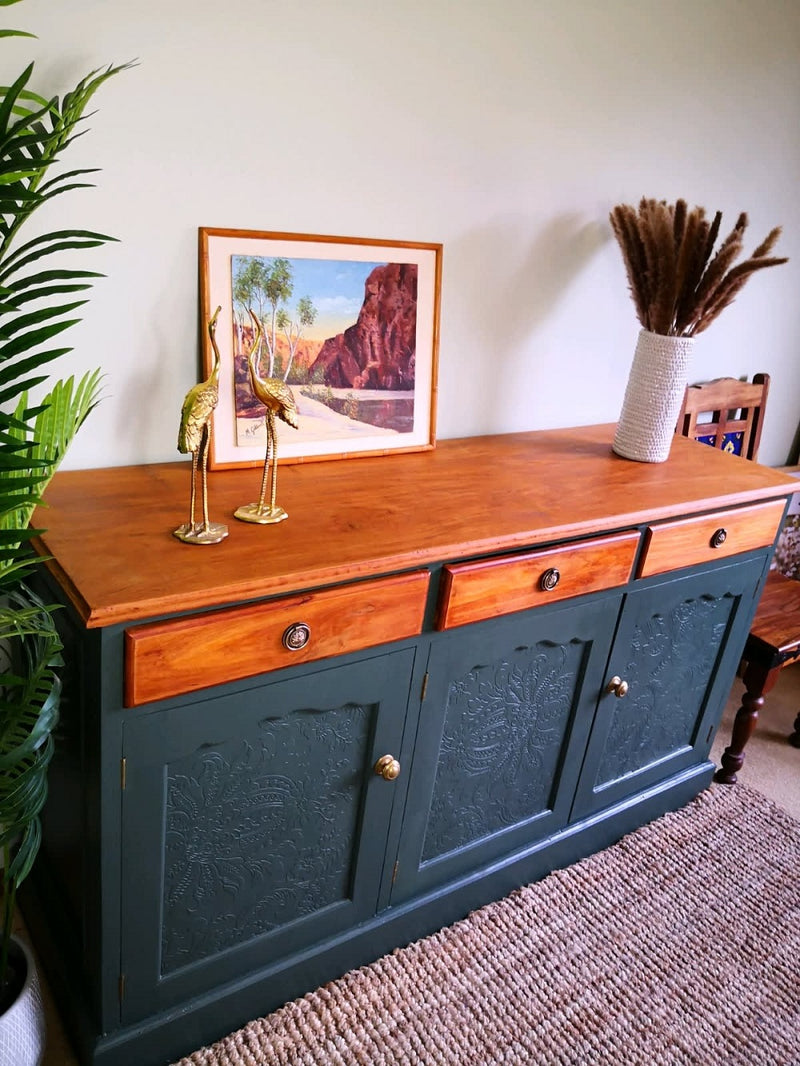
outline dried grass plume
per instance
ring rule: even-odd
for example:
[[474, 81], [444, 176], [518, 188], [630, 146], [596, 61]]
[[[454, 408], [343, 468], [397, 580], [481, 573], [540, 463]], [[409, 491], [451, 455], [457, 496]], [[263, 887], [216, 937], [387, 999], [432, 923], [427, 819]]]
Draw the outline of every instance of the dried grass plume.
[[733, 300], [753, 272], [789, 261], [770, 255], [781, 233], [781, 227], [775, 227], [748, 258], [734, 266], [743, 249], [743, 240], [748, 221], [746, 213], [740, 215], [733, 229], [714, 252], [722, 217], [718, 211], [710, 222], [702, 206], [689, 209], [683, 199], [674, 204], [643, 198], [637, 209], [630, 205], [620, 204], [610, 212], [611, 227], [620, 247], [639, 322], [648, 331], [662, 335], [693, 336], [704, 331]]

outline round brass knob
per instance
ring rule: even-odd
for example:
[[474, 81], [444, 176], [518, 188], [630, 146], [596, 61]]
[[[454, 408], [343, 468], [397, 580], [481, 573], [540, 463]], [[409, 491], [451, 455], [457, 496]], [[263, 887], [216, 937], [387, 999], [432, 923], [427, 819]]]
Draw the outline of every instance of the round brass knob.
[[554, 567], [546, 569], [541, 575], [539, 584], [542, 591], [552, 591], [558, 585], [560, 578], [560, 573], [558, 569]]
[[305, 647], [310, 638], [310, 628], [305, 622], [298, 622], [289, 626], [284, 632], [282, 638], [282, 642], [285, 648], [290, 651], [297, 651]]
[[388, 781], [394, 780], [399, 776], [401, 768], [399, 762], [392, 755], [388, 754], [378, 759], [374, 767], [375, 774], [382, 777]]
[[629, 686], [628, 682], [615, 675], [611, 678], [606, 687], [606, 693], [613, 693], [617, 698], [621, 698], [625, 696], [629, 690]]
[[724, 544], [727, 538], [727, 531], [725, 528], [721, 527], [714, 532], [710, 540], [710, 546], [713, 548], [717, 548]]

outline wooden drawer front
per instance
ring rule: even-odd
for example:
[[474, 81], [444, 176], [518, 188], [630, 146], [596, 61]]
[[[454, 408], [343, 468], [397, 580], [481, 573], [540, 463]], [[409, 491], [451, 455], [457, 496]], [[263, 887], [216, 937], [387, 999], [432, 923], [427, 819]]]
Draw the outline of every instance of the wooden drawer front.
[[[637, 576], [646, 577], [747, 551], [769, 546], [773, 543], [784, 512], [785, 502], [781, 499], [742, 508], [667, 522], [651, 526], [646, 532], [645, 546]], [[718, 535], [718, 531], [724, 531], [724, 540]]]
[[[425, 570], [291, 597], [263, 604], [186, 617], [178, 620], [137, 626], [125, 631], [125, 706], [130, 707], [308, 661], [346, 653], [415, 635], [421, 632], [430, 574]], [[309, 627], [309, 637], [303, 646], [292, 650], [284, 644], [284, 634], [299, 623]]]
[[[436, 625], [438, 629], [447, 629], [575, 596], [625, 584], [630, 577], [639, 537], [639, 533], [631, 532], [527, 554], [444, 567], [442, 588]], [[558, 582], [549, 590], [542, 585], [544, 576], [554, 570], [558, 572]]]

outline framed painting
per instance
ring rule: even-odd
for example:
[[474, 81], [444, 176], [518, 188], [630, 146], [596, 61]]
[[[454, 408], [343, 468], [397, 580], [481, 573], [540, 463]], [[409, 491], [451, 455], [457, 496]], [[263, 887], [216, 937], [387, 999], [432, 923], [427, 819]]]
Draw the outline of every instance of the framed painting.
[[211, 372], [214, 355], [206, 327], [219, 307], [214, 339], [220, 362], [218, 404], [214, 413], [209, 468], [215, 469], [264, 464], [267, 435], [266, 409], [251, 388], [252, 373], [290, 390], [297, 407], [296, 429], [278, 418], [278, 462], [296, 462], [424, 450], [434, 447], [442, 245], [434, 244], [224, 229], [202, 228], [198, 232], [205, 375]]

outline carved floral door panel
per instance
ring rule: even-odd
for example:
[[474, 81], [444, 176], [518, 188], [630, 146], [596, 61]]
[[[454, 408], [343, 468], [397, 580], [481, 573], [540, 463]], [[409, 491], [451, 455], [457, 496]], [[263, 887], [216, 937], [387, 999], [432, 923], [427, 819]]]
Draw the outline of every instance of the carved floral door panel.
[[667, 580], [647, 585], [627, 595], [605, 682], [616, 676], [627, 683], [627, 690], [621, 698], [603, 688], [573, 810], [573, 821], [604, 808], [706, 757], [728, 693], [728, 683], [745, 640], [755, 603], [753, 595], [764, 567], [764, 557], [712, 569], [680, 579], [670, 576]]
[[580, 766], [581, 754], [585, 745], [621, 602], [619, 593], [555, 609], [541, 608], [450, 631], [433, 645], [428, 668], [429, 678], [421, 713], [392, 897], [395, 904], [545, 837], [567, 821]]
[[132, 719], [125, 726], [127, 784], [123, 797], [123, 971], [125, 978], [124, 1021], [131, 1021], [260, 966], [267, 965], [373, 915], [385, 860], [384, 850], [392, 804], [402, 781], [389, 782], [372, 772], [377, 758], [400, 749], [414, 656], [413, 649], [375, 657]]

